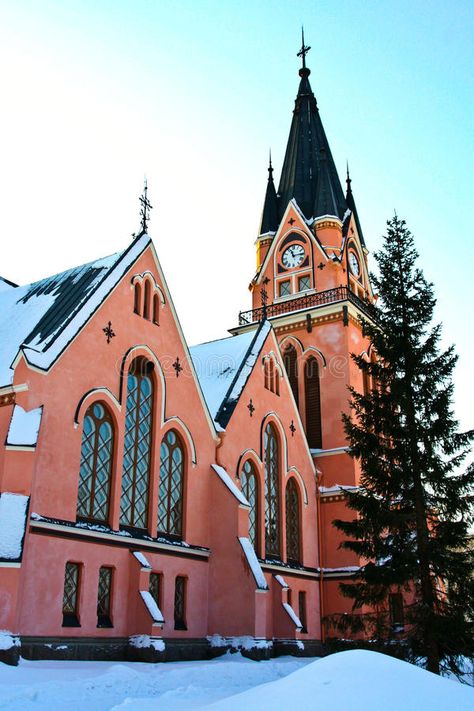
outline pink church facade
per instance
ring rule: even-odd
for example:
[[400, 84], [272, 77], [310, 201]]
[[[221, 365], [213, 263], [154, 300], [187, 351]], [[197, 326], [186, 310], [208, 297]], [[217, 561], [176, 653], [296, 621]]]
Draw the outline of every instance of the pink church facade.
[[[7, 630], [23, 656], [167, 660], [212, 656], [227, 648], [250, 648], [256, 657], [282, 653], [317, 654], [324, 648], [324, 616], [347, 611], [349, 603], [339, 594], [338, 582], [349, 579], [361, 562], [339, 548], [340, 538], [331, 521], [346, 514], [344, 487], [358, 486], [358, 464], [349, 456], [340, 416], [348, 407], [348, 386], [366, 387], [349, 354], [369, 353], [360, 322], [366, 302], [373, 300], [367, 269], [367, 253], [350, 186], [343, 195], [304, 63], [279, 190], [275, 190], [271, 165], [257, 250], [257, 271], [251, 285], [254, 308], [241, 314], [229, 337], [189, 349], [182, 332], [155, 248], [145, 228], [124, 251], [22, 288], [0, 279], [0, 513], [0, 588], [0, 629]], [[312, 165], [302, 160], [310, 140]]]

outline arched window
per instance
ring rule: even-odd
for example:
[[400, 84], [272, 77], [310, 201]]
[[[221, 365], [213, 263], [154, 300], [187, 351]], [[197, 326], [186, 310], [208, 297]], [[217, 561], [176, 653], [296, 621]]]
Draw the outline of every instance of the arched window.
[[287, 562], [300, 563], [300, 526], [299, 499], [298, 487], [293, 477], [288, 482], [286, 489], [285, 501], [286, 519], [286, 536]]
[[134, 287], [134, 313], [139, 314], [141, 313], [141, 285], [137, 282]]
[[153, 364], [142, 358], [137, 358], [131, 365], [128, 376], [127, 385], [123, 466], [120, 522], [124, 525], [140, 528], [146, 528], [148, 517], [149, 474], [150, 468], [153, 396], [154, 387], [151, 372], [153, 368]]
[[279, 461], [278, 442], [275, 430], [272, 424], [268, 423], [265, 429], [264, 438], [265, 484], [265, 557], [280, 557], [280, 523], [279, 500]]
[[157, 324], [158, 326], [159, 322], [159, 298], [158, 294], [154, 294], [153, 299], [153, 323]]
[[258, 550], [258, 489], [257, 478], [252, 463], [247, 460], [244, 465], [241, 472], [241, 480], [242, 492], [250, 505], [249, 518], [249, 538], [256, 551]]
[[174, 430], [170, 430], [162, 440], [160, 451], [160, 475], [158, 517], [158, 531], [174, 535], [181, 536], [182, 530], [183, 489], [184, 467], [184, 452], [179, 438]]
[[285, 350], [283, 355], [284, 365], [287, 372], [289, 381], [294, 398], [297, 406], [299, 405], [298, 384], [297, 361], [297, 352], [295, 347], [290, 344]]
[[151, 291], [150, 282], [146, 278], [144, 286], [144, 302], [143, 315], [145, 319], [150, 319], [150, 309]]
[[112, 418], [106, 408], [100, 403], [95, 403], [88, 408], [85, 415], [83, 429], [77, 507], [77, 515], [86, 519], [103, 522], [108, 522], [109, 502], [114, 435]]
[[310, 448], [322, 448], [321, 413], [319, 367], [316, 358], [312, 357], [306, 361], [305, 368], [305, 393], [306, 415], [306, 431], [308, 442]]

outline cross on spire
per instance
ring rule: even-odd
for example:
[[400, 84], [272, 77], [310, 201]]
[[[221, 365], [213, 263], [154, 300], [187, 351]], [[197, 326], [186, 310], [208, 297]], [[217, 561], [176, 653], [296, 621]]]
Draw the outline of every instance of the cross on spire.
[[306, 70], [306, 64], [305, 60], [306, 54], [310, 51], [311, 47], [310, 46], [306, 46], [304, 40], [304, 29], [302, 25], [302, 45], [300, 50], [297, 54], [297, 56], [302, 58], [302, 68]]
[[147, 180], [145, 177], [144, 184], [144, 188], [143, 193], [139, 199], [141, 206], [140, 211], [141, 223], [141, 227], [142, 233], [147, 232], [148, 224], [150, 217], [150, 210], [153, 208], [147, 196]]

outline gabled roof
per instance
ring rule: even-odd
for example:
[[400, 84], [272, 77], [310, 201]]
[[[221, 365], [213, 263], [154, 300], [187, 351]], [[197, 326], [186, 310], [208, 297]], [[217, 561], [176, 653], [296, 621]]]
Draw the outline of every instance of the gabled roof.
[[265, 321], [260, 324], [257, 330], [194, 346], [190, 350], [195, 369], [209, 409], [211, 416], [218, 425], [225, 429], [236, 406], [247, 381], [258, 358], [271, 327], [269, 322]]
[[289, 201], [294, 197], [307, 219], [324, 215], [335, 215], [341, 220], [347, 207], [339, 178], [320, 116], [316, 100], [309, 81], [310, 70], [304, 65], [299, 72], [301, 79], [296, 100], [278, 191], [278, 214], [281, 219]]
[[0, 387], [11, 384], [13, 377], [13, 364], [19, 353], [23, 353], [28, 363], [45, 370], [51, 366], [88, 320], [151, 241], [147, 234], [142, 234], [124, 250], [110, 256], [85, 264], [25, 286], [0, 290]]

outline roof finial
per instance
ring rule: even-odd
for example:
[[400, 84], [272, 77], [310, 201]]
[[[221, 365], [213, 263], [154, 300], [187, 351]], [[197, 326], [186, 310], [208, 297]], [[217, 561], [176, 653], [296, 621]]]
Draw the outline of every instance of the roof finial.
[[271, 149], [269, 149], [269, 165], [268, 169], [269, 177], [269, 181], [272, 181], [273, 179], [273, 170], [271, 154]]
[[350, 192], [351, 190], [351, 180], [349, 170], [349, 165], [347, 160], [346, 163], [346, 180], [347, 192]]
[[139, 200], [141, 204], [140, 212], [141, 222], [141, 232], [146, 234], [148, 226], [148, 222], [150, 218], [150, 210], [153, 208], [147, 196], [147, 191], [148, 189], [146, 176], [144, 182], [144, 188], [143, 193], [140, 197]]
[[297, 54], [297, 56], [302, 58], [302, 68], [300, 71], [300, 75], [304, 70], [304, 74], [305, 73], [309, 71], [308, 69], [307, 71], [305, 58], [307, 53], [308, 53], [311, 48], [310, 46], [305, 46], [304, 37], [304, 29], [302, 25], [302, 45], [300, 50]]

